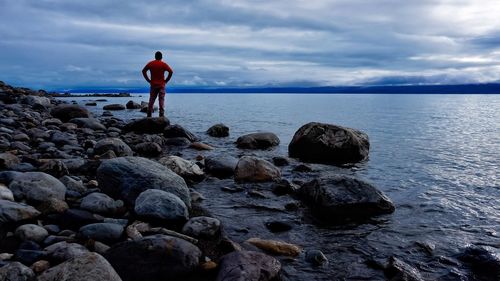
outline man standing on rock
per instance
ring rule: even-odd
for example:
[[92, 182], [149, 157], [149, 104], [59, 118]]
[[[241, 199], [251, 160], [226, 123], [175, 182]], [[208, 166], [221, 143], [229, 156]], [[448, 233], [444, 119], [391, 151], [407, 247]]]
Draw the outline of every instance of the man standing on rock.
[[[148, 108], [147, 117], [152, 117], [153, 107], [157, 96], [159, 96], [159, 116], [162, 117], [164, 116], [164, 109], [165, 87], [171, 78], [173, 73], [173, 71], [169, 65], [162, 61], [162, 54], [159, 50], [155, 54], [155, 60], [151, 61], [143, 68], [142, 73], [147, 82], [150, 83], [150, 95]], [[166, 70], [169, 74], [165, 80], [164, 74]], [[151, 74], [151, 79], [148, 77], [147, 72], [149, 70]]]

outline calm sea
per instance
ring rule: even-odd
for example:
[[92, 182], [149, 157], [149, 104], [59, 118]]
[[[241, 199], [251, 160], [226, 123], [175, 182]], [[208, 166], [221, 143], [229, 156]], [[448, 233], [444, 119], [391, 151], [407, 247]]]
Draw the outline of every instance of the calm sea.
[[[281, 144], [272, 155], [287, 155], [287, 146], [296, 130], [302, 125], [311, 121], [330, 123], [360, 129], [370, 135], [370, 161], [349, 172], [372, 183], [387, 194], [395, 203], [397, 211], [382, 224], [364, 225], [341, 229], [300, 224], [292, 231], [278, 237], [284, 240], [295, 242], [309, 249], [314, 248], [322, 250], [330, 260], [329, 267], [314, 269], [300, 262], [286, 268], [286, 275], [292, 280], [326, 280], [330, 278], [363, 279], [383, 279], [382, 275], [364, 265], [368, 259], [384, 259], [393, 254], [418, 268], [428, 279], [451, 278], [461, 275], [465, 269], [444, 264], [438, 257], [452, 257], [469, 244], [492, 246], [498, 253], [500, 245], [500, 95], [418, 95], [396, 94], [338, 94], [332, 95], [305, 94], [166, 94], [167, 117], [202, 137], [207, 128], [216, 123], [223, 123], [229, 126], [231, 136], [228, 142], [232, 142], [240, 135], [257, 131], [272, 131], [280, 137]], [[242, 240], [258, 233], [242, 233], [230, 226], [238, 222], [223, 212], [229, 212], [216, 201], [207, 200], [212, 209], [226, 221], [227, 229]], [[99, 117], [104, 104], [147, 101], [147, 93], [129, 98], [110, 98], [91, 109]], [[127, 110], [112, 113], [122, 119], [142, 117], [143, 113]], [[97, 98], [64, 98], [82, 104]], [[431, 256], [420, 249], [422, 244], [435, 248]], [[318, 164], [317, 169], [330, 169]], [[270, 233], [259, 236], [273, 237]], [[256, 232], [266, 231], [264, 227]]]

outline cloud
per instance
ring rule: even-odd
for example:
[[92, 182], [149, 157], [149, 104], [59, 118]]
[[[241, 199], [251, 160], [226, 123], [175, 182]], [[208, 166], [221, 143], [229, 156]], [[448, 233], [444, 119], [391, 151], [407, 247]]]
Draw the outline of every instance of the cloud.
[[387, 0], [275, 1], [253, 0], [231, 1], [227, 0], [163, 1], [128, 1], [106, 0], [70, 1], [58, 0], [0, 0], [0, 79], [13, 84], [47, 88], [82, 87], [129, 87], [146, 86], [139, 71], [153, 56], [155, 50], [163, 50], [165, 60], [176, 70], [172, 82], [175, 86], [350, 85], [372, 83], [389, 83], [397, 81], [412, 83], [437, 83], [484, 82], [500, 80], [500, 17], [500, 7], [496, 0], [425, 0], [405, 1]]

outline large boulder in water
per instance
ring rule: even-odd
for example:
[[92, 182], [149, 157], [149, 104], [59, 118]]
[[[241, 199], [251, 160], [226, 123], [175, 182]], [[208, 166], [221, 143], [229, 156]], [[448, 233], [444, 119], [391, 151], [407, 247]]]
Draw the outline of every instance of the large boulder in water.
[[166, 127], [170, 125], [170, 121], [164, 117], [156, 117], [154, 118], [151, 117], [147, 118], [143, 118], [131, 121], [124, 127], [124, 131], [131, 131], [137, 133], [144, 133], [151, 134], [162, 133]]
[[354, 219], [361, 219], [378, 215], [392, 213], [395, 209], [394, 205], [388, 197], [369, 183], [346, 176], [332, 176], [326, 178], [316, 179], [303, 185], [299, 191], [300, 196], [309, 204], [314, 214], [321, 219], [333, 222], [341, 222]]
[[181, 126], [179, 125], [171, 125], [166, 127], [163, 133], [165, 138], [181, 138], [179, 137], [187, 138], [189, 141], [194, 142], [198, 140], [199, 138], [192, 133]]
[[367, 159], [370, 145], [367, 134], [357, 130], [330, 124], [312, 122], [302, 126], [295, 134], [288, 147], [289, 155], [306, 161], [319, 163], [336, 164], [340, 164], [355, 163]]
[[205, 159], [205, 171], [210, 174], [219, 178], [225, 178], [233, 176], [235, 170], [238, 163], [238, 159], [234, 157], [226, 155], [218, 155], [216, 156], [210, 156]]
[[274, 146], [277, 146], [280, 142], [279, 138], [273, 133], [269, 132], [260, 132], [256, 133], [253, 133], [245, 135], [239, 137], [236, 142], [238, 148], [251, 149], [267, 149]]
[[99, 155], [104, 153], [108, 151], [109, 150], [113, 151], [117, 156], [129, 156], [133, 155], [133, 152], [131, 148], [124, 142], [121, 139], [117, 138], [106, 138], [100, 140], [95, 144], [94, 149], [94, 154]]
[[59, 119], [64, 122], [68, 122], [70, 120], [74, 118], [87, 118], [91, 117], [90, 113], [84, 108], [80, 106], [76, 105], [58, 105], [51, 110], [50, 114], [54, 117]]
[[141, 107], [141, 105], [131, 100], [129, 100], [126, 104], [126, 108], [129, 109], [140, 109]]
[[120, 157], [103, 161], [97, 170], [97, 179], [100, 187], [103, 192], [115, 198], [120, 198], [130, 205], [134, 204], [136, 199], [140, 193], [148, 189], [157, 189], [166, 191], [176, 195], [190, 208], [190, 197], [189, 190], [183, 178], [179, 176], [166, 167], [156, 162], [140, 157]]
[[213, 137], [225, 137], [229, 136], [229, 127], [221, 123], [211, 126], [206, 132], [207, 134]]
[[277, 180], [281, 177], [281, 173], [279, 169], [271, 163], [263, 159], [258, 158], [253, 156], [243, 156], [238, 162], [235, 171], [235, 180], [243, 182], [263, 182]]
[[196, 246], [185, 240], [165, 235], [154, 235], [131, 241], [122, 242], [114, 245], [106, 252], [105, 257], [122, 278], [125, 281], [136, 281], [148, 280], [152, 281], [169, 280], [185, 280], [197, 267], [201, 256], [201, 252]]
[[231, 281], [235, 280], [250, 281], [261, 281], [278, 280], [281, 267], [280, 262], [274, 258], [262, 253], [250, 251], [235, 251], [223, 256], [220, 261], [220, 269], [216, 281]]

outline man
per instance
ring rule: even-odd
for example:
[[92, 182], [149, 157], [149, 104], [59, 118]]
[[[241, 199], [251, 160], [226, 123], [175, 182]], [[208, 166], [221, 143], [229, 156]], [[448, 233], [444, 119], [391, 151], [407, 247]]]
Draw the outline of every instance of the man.
[[[172, 77], [173, 71], [169, 65], [162, 61], [162, 54], [159, 50], [155, 54], [155, 60], [151, 61], [143, 68], [142, 73], [145, 79], [150, 85], [150, 93], [147, 117], [152, 117], [153, 108], [157, 96], [159, 96], [159, 116], [162, 117], [164, 116], [164, 107], [165, 87]], [[169, 74], [165, 80], [164, 74], [166, 70]], [[149, 70], [151, 75], [151, 79], [148, 77], [147, 72]]]

